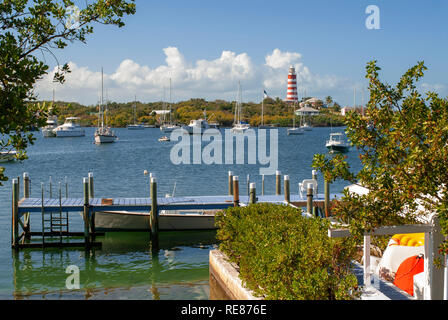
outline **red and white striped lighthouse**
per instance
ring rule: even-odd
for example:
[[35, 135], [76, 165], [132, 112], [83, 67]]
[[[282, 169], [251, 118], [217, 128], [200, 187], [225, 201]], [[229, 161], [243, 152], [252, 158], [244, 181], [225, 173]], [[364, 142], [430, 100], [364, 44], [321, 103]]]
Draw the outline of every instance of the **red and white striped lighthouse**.
[[294, 103], [298, 102], [297, 85], [297, 81], [296, 77], [295, 68], [292, 66], [290, 66], [289, 70], [287, 88], [287, 93], [286, 100], [284, 101]]

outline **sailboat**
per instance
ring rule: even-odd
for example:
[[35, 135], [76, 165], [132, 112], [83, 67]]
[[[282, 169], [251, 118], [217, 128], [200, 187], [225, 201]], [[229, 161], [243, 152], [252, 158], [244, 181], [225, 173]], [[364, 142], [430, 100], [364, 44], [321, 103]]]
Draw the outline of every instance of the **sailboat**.
[[294, 104], [293, 113], [293, 127], [287, 129], [287, 135], [300, 135], [304, 133], [304, 130], [300, 127], [295, 127], [295, 106]]
[[53, 114], [54, 98], [54, 88], [53, 91], [53, 101], [49, 111], [51, 115], [49, 115], [47, 120], [46, 123], [46, 127], [45, 125], [42, 129], [42, 133], [43, 137], [56, 137], [56, 132], [55, 134], [54, 129], [56, 129], [58, 125], [57, 122], [57, 116]]
[[310, 131], [312, 130], [312, 126], [308, 123], [306, 122], [306, 118], [304, 114], [302, 114], [301, 117], [301, 124], [300, 128], [305, 131]]
[[164, 124], [160, 126], [160, 130], [164, 132], [172, 132], [173, 130], [181, 128], [181, 127], [172, 123], [172, 110], [171, 91], [171, 79], [170, 77], [169, 86], [170, 104], [170, 109], [169, 116], [170, 114], [170, 119], [169, 123], [164, 123]]
[[239, 81], [238, 88], [238, 98], [236, 104], [234, 120], [234, 122], [233, 126], [231, 130], [232, 133], [242, 133], [250, 128], [249, 124], [242, 121], [241, 118], [242, 99], [241, 86]]
[[[98, 122], [98, 127], [96, 130], [94, 135], [95, 139], [95, 143], [99, 144], [104, 143], [110, 143], [114, 142], [118, 138], [117, 137], [111, 129], [111, 128], [107, 126], [107, 119], [106, 117], [106, 122], [105, 124], [104, 118], [103, 90], [103, 68], [102, 70], [102, 75], [101, 96], [101, 100], [99, 108], [99, 122], [101, 118], [101, 126]], [[107, 104], [106, 106], [106, 111], [107, 109]]]
[[136, 124], [136, 95], [135, 98], [133, 109], [133, 122], [135, 123], [127, 125], [127, 129], [132, 130], [143, 130], [145, 128], [144, 125], [140, 124]]

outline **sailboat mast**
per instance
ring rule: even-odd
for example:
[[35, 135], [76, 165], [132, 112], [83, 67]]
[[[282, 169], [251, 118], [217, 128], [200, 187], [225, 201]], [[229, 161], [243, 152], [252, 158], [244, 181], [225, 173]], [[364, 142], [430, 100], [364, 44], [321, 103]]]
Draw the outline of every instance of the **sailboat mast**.
[[363, 115], [364, 99], [364, 89], [363, 87], [361, 94], [362, 92], [361, 101], [361, 115]]
[[169, 99], [170, 103], [169, 101], [170, 105], [170, 126], [172, 123], [172, 103], [171, 99], [172, 101], [171, 90], [171, 77], [169, 80]]
[[295, 128], [295, 102], [293, 105], [293, 128]]
[[263, 119], [264, 113], [264, 90], [263, 88], [262, 99], [262, 106], [261, 121], [261, 125], [265, 124], [264, 123], [264, 117]]
[[108, 93], [106, 90], [106, 101], [105, 116], [105, 124], [107, 128], [107, 121], [108, 105]]
[[238, 97], [236, 97], [235, 109], [234, 120], [234, 124], [238, 123], [237, 122], [237, 118], [238, 106]]
[[134, 113], [133, 117], [134, 119], [134, 125], [136, 125], [136, 96], [135, 94], [134, 109]]
[[163, 108], [164, 112], [163, 117], [163, 124], [166, 124], [166, 113], [167, 109], [166, 102], [166, 88], [164, 85], [163, 90]]
[[104, 119], [103, 102], [103, 67], [101, 70], [101, 127], [104, 127]]
[[241, 112], [242, 104], [242, 100], [241, 85], [239, 81], [239, 95], [238, 99], [239, 101], [238, 106], [239, 104], [238, 113], [238, 123], [241, 123]]

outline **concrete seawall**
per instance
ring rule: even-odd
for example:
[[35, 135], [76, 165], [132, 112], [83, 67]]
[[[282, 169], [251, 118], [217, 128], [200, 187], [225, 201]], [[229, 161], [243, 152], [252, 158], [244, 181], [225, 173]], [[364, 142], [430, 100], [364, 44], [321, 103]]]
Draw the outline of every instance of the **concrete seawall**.
[[239, 272], [237, 266], [229, 262], [225, 254], [218, 250], [211, 250], [209, 256], [210, 293], [210, 300], [262, 300], [262, 298], [255, 297], [250, 290], [243, 287], [241, 279], [239, 277]]

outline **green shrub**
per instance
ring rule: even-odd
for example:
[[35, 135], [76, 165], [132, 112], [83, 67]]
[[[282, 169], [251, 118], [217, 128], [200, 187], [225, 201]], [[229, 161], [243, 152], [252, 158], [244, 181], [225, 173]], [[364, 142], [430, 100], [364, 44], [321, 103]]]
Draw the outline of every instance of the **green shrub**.
[[246, 288], [250, 289], [257, 295], [269, 299], [308, 300], [351, 299], [358, 295], [357, 284], [357, 279], [350, 271], [351, 260], [356, 250], [354, 241], [350, 238], [334, 239], [328, 237], [329, 221], [319, 218], [304, 218], [298, 210], [285, 205], [263, 204], [255, 204], [247, 207], [230, 208], [217, 214], [217, 237], [220, 242], [220, 250], [239, 266], [240, 276]]

